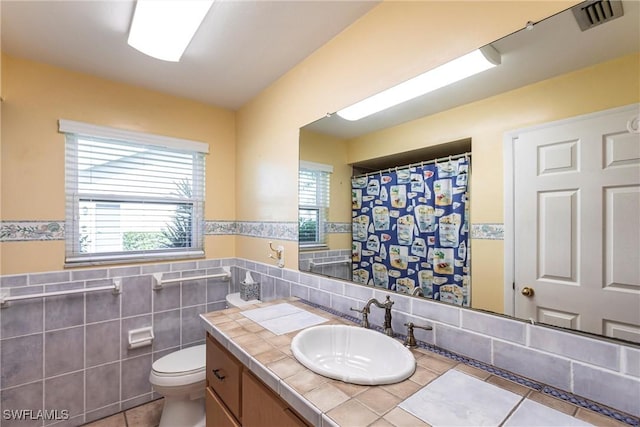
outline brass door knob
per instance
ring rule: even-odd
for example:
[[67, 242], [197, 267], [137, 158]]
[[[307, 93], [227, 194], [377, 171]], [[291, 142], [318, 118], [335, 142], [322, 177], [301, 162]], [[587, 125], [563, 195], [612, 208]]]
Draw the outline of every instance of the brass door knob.
[[528, 287], [524, 287], [521, 291], [522, 295], [527, 296], [525, 297], [530, 297], [534, 296], [535, 293], [533, 288]]

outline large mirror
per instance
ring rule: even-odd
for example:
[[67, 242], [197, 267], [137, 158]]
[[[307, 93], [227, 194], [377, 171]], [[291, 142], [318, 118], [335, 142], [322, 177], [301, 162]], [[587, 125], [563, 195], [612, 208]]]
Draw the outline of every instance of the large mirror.
[[[640, 217], [638, 213], [640, 180], [640, 136], [637, 132], [640, 64], [640, 3], [633, 1], [586, 2], [491, 43], [501, 56], [501, 63], [496, 67], [358, 121], [348, 121], [333, 113], [300, 129], [299, 269], [368, 286], [380, 286], [404, 293], [626, 341], [640, 342]], [[621, 169], [630, 180], [597, 193], [596, 229], [587, 229], [576, 212], [589, 211], [580, 204], [589, 194], [575, 190], [570, 183], [565, 189], [544, 192], [529, 189], [537, 201], [529, 207], [520, 198], [531, 179], [519, 175], [523, 170], [541, 171], [541, 163], [561, 178], [579, 166], [587, 148], [612, 161], [598, 166]], [[517, 152], [533, 131], [549, 126], [561, 133], [565, 124], [579, 130], [592, 118], [605, 113], [624, 118], [621, 130], [602, 132], [594, 143], [576, 137], [555, 139], [526, 154]], [[519, 233], [524, 229], [534, 229], [530, 252], [516, 249], [530, 246]], [[594, 283], [599, 294], [585, 288], [587, 276], [598, 276]], [[531, 277], [521, 276], [521, 271], [532, 271]], [[586, 238], [594, 234], [600, 236], [594, 242]], [[612, 234], [623, 225], [624, 233]]]

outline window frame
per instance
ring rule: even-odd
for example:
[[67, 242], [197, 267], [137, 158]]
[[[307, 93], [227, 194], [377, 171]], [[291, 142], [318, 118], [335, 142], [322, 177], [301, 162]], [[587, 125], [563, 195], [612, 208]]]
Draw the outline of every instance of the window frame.
[[[67, 120], [59, 120], [59, 132], [65, 135], [65, 156], [71, 156], [71, 162], [68, 157], [65, 166], [65, 267], [111, 264], [177, 259], [200, 258], [204, 256], [204, 244], [205, 156], [210, 148], [207, 143], [101, 126]], [[193, 168], [191, 172], [191, 185], [193, 192], [190, 198], [165, 198], [146, 195], [127, 197], [122, 195], [98, 194], [84, 193], [79, 195], [78, 184], [79, 169], [77, 166], [78, 152], [78, 138], [104, 143], [110, 141], [134, 145], [149, 146], [162, 150], [179, 151], [193, 156]], [[122, 251], [81, 253], [80, 209], [83, 199], [98, 203], [102, 202], [111, 203], [117, 202], [128, 203], [145, 202], [172, 205], [192, 205], [193, 218], [191, 224], [190, 246], [183, 248], [177, 247]]]
[[[326, 228], [330, 210], [330, 195], [331, 175], [333, 172], [333, 166], [325, 164], [300, 160], [299, 166], [298, 177], [300, 183], [301, 181], [300, 176], [303, 171], [309, 171], [315, 174], [321, 173], [325, 174], [326, 186], [320, 186], [316, 190], [316, 204], [303, 204], [299, 201], [298, 212], [298, 227], [300, 225], [301, 211], [317, 211], [317, 218], [316, 233], [317, 239], [312, 242], [302, 242], [300, 239], [300, 229], [298, 228], [298, 242], [300, 250], [307, 250], [328, 248]], [[300, 201], [301, 190], [299, 186], [298, 195]], [[325, 195], [319, 193], [321, 191], [326, 191]], [[323, 205], [323, 200], [326, 201], [326, 206]]]

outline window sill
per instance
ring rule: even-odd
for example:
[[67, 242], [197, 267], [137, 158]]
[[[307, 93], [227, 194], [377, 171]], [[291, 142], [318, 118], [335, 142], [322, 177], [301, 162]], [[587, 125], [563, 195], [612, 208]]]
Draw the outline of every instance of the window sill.
[[144, 263], [162, 261], [172, 261], [189, 260], [201, 258], [205, 258], [205, 254], [203, 250], [192, 250], [190, 251], [180, 251], [163, 253], [131, 254], [124, 255], [120, 254], [116, 255], [112, 254], [97, 255], [82, 257], [67, 257], [65, 260], [64, 268], [70, 268], [92, 266], [113, 265], [138, 263]]
[[299, 251], [302, 252], [308, 252], [322, 250], [329, 250], [329, 249], [328, 245], [322, 244], [317, 244], [313, 245], [299, 245]]

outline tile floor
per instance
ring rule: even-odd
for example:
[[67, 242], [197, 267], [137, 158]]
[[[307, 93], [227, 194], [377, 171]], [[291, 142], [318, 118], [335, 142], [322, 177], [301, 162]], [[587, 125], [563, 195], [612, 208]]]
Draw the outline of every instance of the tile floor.
[[86, 427], [158, 427], [163, 406], [163, 399], [159, 399], [148, 403], [141, 405], [119, 413], [90, 423], [84, 425]]

